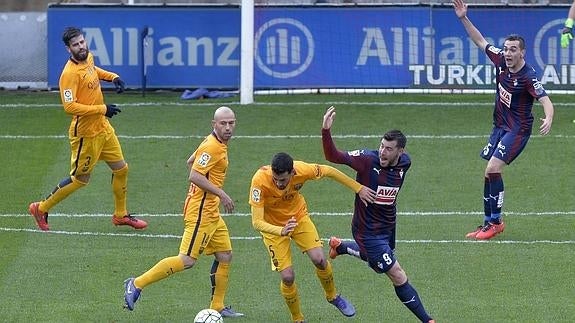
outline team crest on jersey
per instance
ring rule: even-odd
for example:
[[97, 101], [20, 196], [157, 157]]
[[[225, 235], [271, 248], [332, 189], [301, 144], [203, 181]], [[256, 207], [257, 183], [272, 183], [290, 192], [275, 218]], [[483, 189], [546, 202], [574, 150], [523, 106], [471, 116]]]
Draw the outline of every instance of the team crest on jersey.
[[63, 91], [63, 95], [64, 101], [65, 103], [69, 103], [74, 101], [73, 94], [72, 90], [70, 89], [66, 89]]
[[252, 191], [251, 196], [252, 201], [258, 203], [260, 202], [261, 198], [261, 190], [256, 188], [255, 187]]
[[203, 167], [206, 167], [211, 158], [211, 157], [207, 152], [203, 152], [198, 159], [197, 164]]
[[376, 192], [376, 196], [375, 203], [378, 204], [386, 205], [390, 205], [394, 204], [396, 198], [398, 193], [399, 189], [398, 187], [378, 186]]

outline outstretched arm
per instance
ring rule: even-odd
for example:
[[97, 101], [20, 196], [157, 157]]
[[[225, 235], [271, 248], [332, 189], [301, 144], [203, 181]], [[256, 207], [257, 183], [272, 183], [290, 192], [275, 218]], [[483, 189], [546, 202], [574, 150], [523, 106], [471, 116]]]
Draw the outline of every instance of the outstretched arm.
[[453, 4], [455, 12], [457, 16], [461, 21], [469, 36], [473, 41], [476, 45], [476, 46], [482, 50], [484, 50], [488, 44], [487, 40], [483, 36], [477, 28], [472, 23], [467, 16], [467, 4], [462, 0], [453, 0]]
[[369, 203], [373, 203], [375, 199], [376, 195], [375, 191], [370, 188], [359, 183], [334, 167], [327, 165], [318, 165], [321, 169], [322, 174], [332, 178], [338, 182], [346, 186], [358, 194], [359, 197], [366, 206]]

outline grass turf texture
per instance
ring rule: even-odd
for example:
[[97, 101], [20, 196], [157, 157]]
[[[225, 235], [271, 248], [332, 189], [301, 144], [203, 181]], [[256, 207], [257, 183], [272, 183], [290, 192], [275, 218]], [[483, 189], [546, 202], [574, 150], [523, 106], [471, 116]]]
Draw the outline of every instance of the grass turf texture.
[[[105, 93], [107, 103], [117, 103], [123, 111], [112, 119], [130, 166], [128, 204], [130, 212], [142, 213], [150, 228], [141, 232], [112, 226], [110, 216], [113, 206], [109, 171], [103, 162], [98, 165], [88, 185], [51, 210], [50, 222], [53, 233], [39, 233], [26, 211], [29, 203], [45, 196], [69, 172], [68, 118], [62, 110], [57, 93], [0, 92], [2, 185], [0, 189], [0, 307], [4, 321], [36, 321], [67, 322], [191, 321], [196, 313], [209, 304], [209, 273], [212, 257], [201, 257], [196, 267], [155, 284], [144, 290], [134, 312], [123, 311], [123, 279], [144, 272], [162, 258], [177, 254], [182, 227], [181, 211], [188, 185], [185, 161], [209, 130], [214, 109], [225, 103], [235, 109], [238, 121], [236, 136], [229, 145], [230, 168], [224, 188], [237, 204], [235, 213], [225, 217], [233, 239], [234, 258], [226, 303], [247, 315], [243, 322], [289, 322], [289, 314], [279, 292], [279, 274], [270, 271], [269, 260], [258, 234], [252, 229], [247, 200], [251, 177], [259, 166], [269, 163], [274, 153], [284, 150], [297, 159], [326, 164], [321, 149], [320, 130], [323, 113], [330, 104], [338, 107], [333, 133], [339, 149], [377, 148], [380, 135], [392, 128], [400, 128], [408, 137], [407, 150], [414, 162], [398, 199], [399, 217], [397, 255], [430, 314], [439, 322], [570, 322], [575, 316], [573, 270], [575, 260], [575, 188], [573, 160], [575, 149], [574, 105], [568, 96], [551, 95], [556, 110], [552, 133], [546, 137], [537, 136], [538, 118], [543, 116], [541, 105], [535, 103], [535, 133], [523, 154], [504, 172], [507, 231], [492, 241], [482, 243], [465, 241], [463, 235], [481, 222], [484, 161], [478, 155], [490, 132], [493, 95], [313, 95], [256, 97], [255, 105], [239, 106], [235, 97], [226, 100], [182, 101], [175, 92], [153, 93], [146, 95]], [[358, 322], [417, 322], [416, 318], [398, 301], [388, 279], [371, 271], [366, 265], [350, 257], [340, 257], [333, 261], [337, 289], [356, 305]], [[325, 240], [331, 235], [349, 238], [353, 193], [328, 179], [308, 183], [302, 188], [319, 231]], [[295, 270], [304, 314], [309, 322], [348, 322], [334, 307], [326, 302], [310, 261], [302, 254], [294, 252]], [[352, 176], [349, 167], [335, 166]]]

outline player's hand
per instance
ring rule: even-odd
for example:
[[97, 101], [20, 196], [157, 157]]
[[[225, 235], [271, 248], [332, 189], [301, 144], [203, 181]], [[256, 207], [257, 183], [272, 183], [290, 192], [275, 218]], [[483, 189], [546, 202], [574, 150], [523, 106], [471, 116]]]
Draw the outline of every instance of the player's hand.
[[109, 118], [111, 118], [117, 114], [121, 112], [121, 110], [114, 104], [110, 104], [106, 105], [106, 111], [105, 116]]
[[335, 108], [334, 106], [330, 106], [327, 110], [323, 117], [323, 121], [322, 126], [323, 129], [330, 129], [332, 125], [336, 115]]
[[121, 77], [117, 77], [112, 81], [116, 89], [117, 94], [118, 93], [120, 93], [124, 92], [125, 88], [125, 83], [124, 81], [119, 78]]
[[550, 132], [552, 123], [552, 119], [548, 118], [540, 118], [540, 119], [542, 122], [541, 126], [539, 127], [539, 131], [541, 135], [546, 135]]
[[462, 0], [454, 0], [452, 1], [456, 15], [459, 18], [463, 18], [466, 16], [467, 12], [467, 4]]
[[367, 207], [368, 203], [373, 203], [375, 200], [376, 196], [376, 192], [370, 188], [362, 185], [362, 186], [359, 192], [357, 193], [362, 202], [363, 202]]
[[571, 19], [567, 19], [566, 23], [565, 21], [565, 26], [562, 31], [560, 42], [561, 42], [561, 46], [562, 48], [566, 48], [569, 46], [569, 42], [573, 39], [572, 29], [573, 25], [573, 20]]
[[232, 213], [235, 207], [233, 200], [227, 195], [224, 191], [220, 197], [220, 204], [223, 206], [226, 213]]
[[291, 234], [295, 229], [296, 225], [297, 227], [297, 222], [295, 218], [295, 217], [292, 216], [288, 221], [284, 227], [282, 229], [281, 234], [282, 236], [286, 236], [291, 235]]

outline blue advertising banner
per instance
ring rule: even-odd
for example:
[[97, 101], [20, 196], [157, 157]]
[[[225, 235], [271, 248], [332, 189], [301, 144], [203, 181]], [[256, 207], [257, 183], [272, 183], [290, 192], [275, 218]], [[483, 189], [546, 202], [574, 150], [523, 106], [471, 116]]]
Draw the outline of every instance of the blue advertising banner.
[[[472, 43], [451, 7], [257, 7], [255, 14], [255, 47], [254, 79], [256, 89], [281, 88], [455, 88], [466, 89], [493, 88], [494, 71], [485, 54]], [[240, 9], [235, 7], [105, 6], [50, 6], [48, 10], [48, 87], [57, 87], [60, 72], [68, 57], [60, 36], [66, 26], [82, 27], [88, 45], [100, 67], [120, 74], [131, 88], [141, 87], [141, 69], [145, 57], [149, 88], [240, 88]], [[470, 7], [468, 16], [490, 43], [501, 46], [505, 37], [516, 32], [525, 38], [527, 46], [526, 60], [534, 67], [547, 89], [570, 88], [575, 82], [575, 46], [563, 49], [559, 45], [559, 38], [567, 9], [562, 7]], [[149, 28], [145, 53], [141, 49], [143, 28]]]

